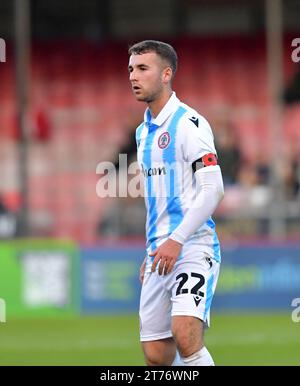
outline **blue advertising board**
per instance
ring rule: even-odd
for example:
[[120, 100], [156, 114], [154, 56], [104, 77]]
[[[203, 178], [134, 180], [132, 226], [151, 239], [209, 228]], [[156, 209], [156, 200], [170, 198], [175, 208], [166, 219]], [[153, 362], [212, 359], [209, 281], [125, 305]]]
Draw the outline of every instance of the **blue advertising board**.
[[[213, 310], [217, 311], [236, 310], [291, 310], [292, 299], [300, 297], [300, 245], [258, 246], [250, 246], [224, 247], [222, 251], [222, 261], [220, 274], [216, 292], [212, 305]], [[141, 286], [138, 278], [140, 265], [143, 259], [145, 251], [142, 246], [117, 246], [115, 247], [81, 248], [80, 278], [81, 308], [81, 313], [112, 313], [137, 312]]]
[[139, 268], [143, 260], [145, 251], [142, 247], [123, 247], [86, 248], [81, 248], [81, 265], [80, 269], [81, 285], [81, 309], [83, 313], [114, 312], [114, 313], [136, 311], [138, 310], [140, 290], [141, 286], [138, 276], [139, 272]]
[[293, 299], [300, 297], [300, 245], [279, 245], [275, 246], [249, 246], [230, 248], [228, 247], [223, 249], [221, 270], [215, 296], [213, 302], [213, 309], [237, 309], [244, 310], [253, 309], [270, 310], [274, 309], [291, 310], [291, 303]]

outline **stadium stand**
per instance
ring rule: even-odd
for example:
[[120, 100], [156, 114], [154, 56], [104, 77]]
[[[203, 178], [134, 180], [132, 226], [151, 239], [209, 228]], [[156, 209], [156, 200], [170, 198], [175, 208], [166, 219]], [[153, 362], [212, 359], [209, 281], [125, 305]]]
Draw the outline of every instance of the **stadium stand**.
[[[35, 234], [57, 236], [72, 236], [84, 242], [94, 241], [98, 238], [97, 225], [105, 210], [105, 201], [96, 196], [95, 187], [97, 182], [96, 167], [100, 161], [112, 160], [128, 136], [129, 117], [135, 116], [137, 122], [141, 120], [144, 106], [138, 105], [132, 96], [128, 82], [127, 67], [127, 46], [124, 42], [106, 41], [102, 44], [74, 42], [47, 42], [34, 44], [31, 69], [30, 132], [30, 188], [29, 195], [32, 214], [32, 229]], [[270, 153], [270, 131], [268, 127], [268, 99], [265, 42], [262, 36], [217, 38], [179, 38], [172, 42], [180, 54], [181, 59], [175, 84], [177, 95], [209, 118], [212, 123], [218, 122], [218, 115], [227, 112], [230, 122], [236, 129], [237, 142], [244, 161], [252, 164], [260, 152]], [[13, 66], [0, 66], [0, 121], [1, 155], [0, 172], [4, 171], [4, 165], [9, 162], [12, 172], [3, 173], [2, 184], [5, 188], [4, 195], [15, 197], [18, 190], [16, 172], [18, 131], [16, 123], [15, 98]], [[284, 114], [284, 138], [286, 146], [300, 141], [299, 121], [300, 117], [300, 105], [296, 103], [286, 107]], [[286, 49], [284, 66], [286, 84], [295, 73], [295, 66], [289, 58], [289, 53]], [[217, 136], [219, 128], [214, 127]]]

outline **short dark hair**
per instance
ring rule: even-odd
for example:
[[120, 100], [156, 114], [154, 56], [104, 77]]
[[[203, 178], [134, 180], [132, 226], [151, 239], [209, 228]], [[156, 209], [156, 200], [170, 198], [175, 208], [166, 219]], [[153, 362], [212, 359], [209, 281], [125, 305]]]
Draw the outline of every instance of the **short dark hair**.
[[177, 68], [178, 57], [177, 59], [177, 54], [173, 47], [169, 44], [164, 42], [153, 40], [145, 40], [135, 44], [130, 47], [128, 51], [129, 55], [138, 55], [150, 52], [154, 52], [169, 63], [174, 76]]

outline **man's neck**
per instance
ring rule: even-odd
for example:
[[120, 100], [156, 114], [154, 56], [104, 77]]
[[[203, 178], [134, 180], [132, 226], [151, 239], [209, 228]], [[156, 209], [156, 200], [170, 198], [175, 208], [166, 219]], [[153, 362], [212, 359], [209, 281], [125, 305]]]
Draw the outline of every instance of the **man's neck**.
[[173, 90], [169, 90], [164, 93], [158, 98], [152, 102], [148, 103], [148, 106], [150, 110], [152, 118], [156, 118], [159, 114], [170, 98], [172, 94]]

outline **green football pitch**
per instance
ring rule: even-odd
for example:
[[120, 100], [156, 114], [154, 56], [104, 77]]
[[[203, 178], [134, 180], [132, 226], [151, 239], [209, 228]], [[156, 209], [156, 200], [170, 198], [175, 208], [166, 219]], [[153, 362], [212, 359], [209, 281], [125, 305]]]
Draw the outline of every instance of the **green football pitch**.
[[[5, 323], [0, 323], [0, 365], [117, 365], [145, 365], [138, 340], [138, 319], [136, 315], [115, 316], [87, 317], [60, 319], [10, 320]], [[206, 344], [212, 354], [217, 365], [300, 365], [300, 323], [293, 323], [290, 314], [214, 314], [212, 318], [212, 327], [206, 333]]]

